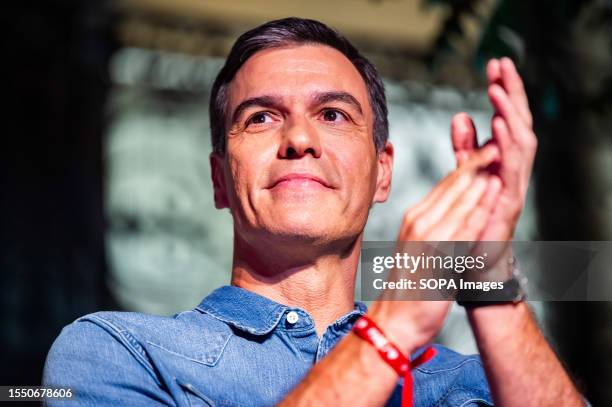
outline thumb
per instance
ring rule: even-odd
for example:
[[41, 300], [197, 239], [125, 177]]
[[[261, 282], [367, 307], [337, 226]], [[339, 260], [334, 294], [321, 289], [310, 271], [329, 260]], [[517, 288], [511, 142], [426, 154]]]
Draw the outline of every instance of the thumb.
[[458, 167], [462, 164], [473, 150], [478, 147], [477, 136], [476, 130], [472, 120], [468, 114], [463, 112], [455, 115], [452, 120], [451, 125], [451, 136], [452, 144]]
[[497, 144], [495, 143], [486, 143], [483, 147], [475, 149], [468, 154], [463, 160], [459, 167], [464, 167], [470, 169], [475, 169], [484, 168], [495, 162], [499, 161], [501, 157], [501, 153]]

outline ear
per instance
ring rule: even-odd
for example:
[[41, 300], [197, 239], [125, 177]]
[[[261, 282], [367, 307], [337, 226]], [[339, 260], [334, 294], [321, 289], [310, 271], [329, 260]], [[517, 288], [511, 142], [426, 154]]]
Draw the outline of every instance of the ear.
[[387, 141], [383, 150], [377, 153], [377, 180], [376, 189], [372, 203], [381, 203], [386, 201], [389, 195], [391, 187], [392, 173], [394, 151], [392, 143]]
[[213, 152], [210, 154], [211, 176], [213, 184], [215, 207], [218, 209], [229, 208], [229, 202], [227, 197], [224, 170], [225, 157]]

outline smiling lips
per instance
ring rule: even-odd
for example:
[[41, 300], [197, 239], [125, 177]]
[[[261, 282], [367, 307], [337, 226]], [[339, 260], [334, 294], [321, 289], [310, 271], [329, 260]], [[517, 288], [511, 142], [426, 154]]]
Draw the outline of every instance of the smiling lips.
[[312, 174], [304, 173], [291, 173], [280, 177], [273, 182], [269, 189], [273, 189], [283, 187], [302, 187], [300, 188], [319, 187], [332, 188], [329, 184], [319, 177]]

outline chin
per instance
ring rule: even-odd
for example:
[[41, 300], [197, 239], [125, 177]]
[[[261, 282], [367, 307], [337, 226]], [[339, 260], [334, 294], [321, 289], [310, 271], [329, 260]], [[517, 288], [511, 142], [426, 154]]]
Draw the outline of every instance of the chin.
[[321, 210], [314, 211], [304, 210], [296, 211], [282, 212], [275, 214], [273, 221], [269, 228], [274, 234], [289, 239], [307, 242], [311, 244], [332, 240], [334, 239], [335, 231], [333, 224], [330, 220], [337, 218]]

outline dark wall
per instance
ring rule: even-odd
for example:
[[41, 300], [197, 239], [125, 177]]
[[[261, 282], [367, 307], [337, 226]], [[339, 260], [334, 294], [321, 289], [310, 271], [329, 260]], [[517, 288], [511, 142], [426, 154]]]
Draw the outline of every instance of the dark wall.
[[12, 7], [3, 7], [2, 18], [2, 98], [5, 103], [0, 141], [0, 295], [2, 334], [0, 338], [0, 384], [34, 385], [39, 383], [46, 352], [62, 327], [80, 315], [111, 306], [104, 281], [105, 271], [103, 237], [104, 225], [102, 191], [102, 138], [104, 123], [104, 106], [108, 86], [106, 65], [113, 46], [108, 14], [104, 2], [48, 1], [36, 4], [11, 2]]
[[[524, 2], [524, 34], [527, 45], [525, 75], [539, 141], [535, 182], [541, 240], [612, 240], [611, 219], [612, 213], [605, 209], [606, 196], [612, 196], [610, 165], [601, 159], [612, 147], [612, 3], [603, 1], [547, 1]], [[577, 382], [594, 406], [612, 406], [612, 391], [609, 385], [612, 379], [612, 304], [603, 302], [552, 302], [547, 305], [548, 323], [554, 344]]]

